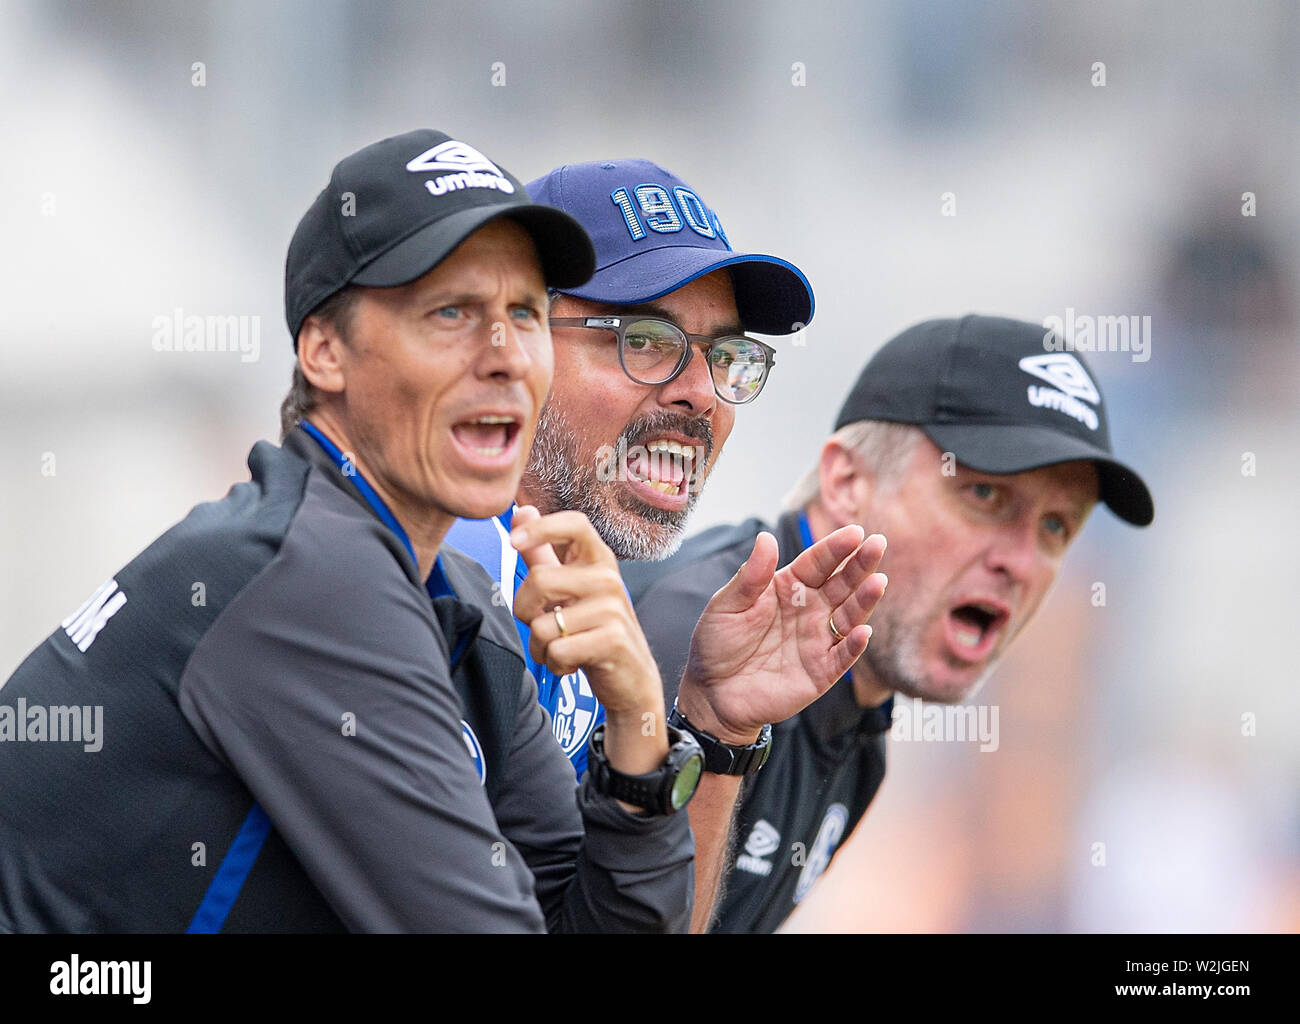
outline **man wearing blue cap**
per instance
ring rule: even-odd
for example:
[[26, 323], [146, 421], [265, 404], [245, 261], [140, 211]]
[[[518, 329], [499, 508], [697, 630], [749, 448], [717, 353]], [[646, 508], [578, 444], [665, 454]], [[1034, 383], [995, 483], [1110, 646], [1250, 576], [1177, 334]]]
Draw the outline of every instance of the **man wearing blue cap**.
[[[743, 332], [789, 335], [811, 322], [813, 293], [802, 272], [782, 258], [733, 250], [717, 214], [681, 179], [647, 160], [622, 160], [566, 165], [527, 185], [534, 200], [567, 211], [592, 235], [597, 271], [585, 285], [551, 292], [551, 324], [555, 345], [555, 374], [517, 499], [517, 508], [493, 520], [458, 521], [446, 541], [475, 557], [500, 585], [500, 600], [512, 607], [557, 738], [581, 775], [587, 763], [589, 737], [604, 715], [588, 680], [593, 665], [555, 659], [553, 648], [583, 626], [564, 610], [568, 593], [537, 567], [532, 551], [538, 545], [566, 546], [587, 522], [620, 559], [661, 559], [675, 550], [698, 494], [734, 425], [737, 407], [758, 398], [777, 350]], [[695, 928], [708, 919], [740, 781], [760, 768], [770, 752], [771, 723], [783, 720], [817, 698], [865, 648], [871, 629], [864, 624], [886, 583], [875, 570], [885, 542], [853, 525], [829, 535], [778, 573], [776, 540], [768, 533], [756, 539], [751, 556], [700, 617], [687, 670], [669, 684], [679, 694], [668, 723], [693, 734], [706, 752], [706, 773], [689, 811], [697, 842]], [[842, 607], [842, 640], [825, 630], [828, 613]]]

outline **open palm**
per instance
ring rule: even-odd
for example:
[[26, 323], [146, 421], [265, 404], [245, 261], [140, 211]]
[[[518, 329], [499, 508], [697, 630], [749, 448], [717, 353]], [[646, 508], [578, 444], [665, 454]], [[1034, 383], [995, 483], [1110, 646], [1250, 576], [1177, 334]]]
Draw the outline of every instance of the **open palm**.
[[[848, 525], [828, 535], [777, 572], [778, 548], [773, 535], [761, 532], [748, 559], [733, 578], [711, 598], [695, 629], [679, 694], [696, 705], [705, 700], [717, 728], [728, 734], [749, 737], [765, 724], [783, 721], [817, 699], [847, 672], [865, 650], [872, 630], [865, 623], [883, 593], [888, 580], [876, 570], [886, 547], [880, 534], [864, 538], [862, 528]], [[827, 624], [831, 616], [844, 639], [837, 640]]]

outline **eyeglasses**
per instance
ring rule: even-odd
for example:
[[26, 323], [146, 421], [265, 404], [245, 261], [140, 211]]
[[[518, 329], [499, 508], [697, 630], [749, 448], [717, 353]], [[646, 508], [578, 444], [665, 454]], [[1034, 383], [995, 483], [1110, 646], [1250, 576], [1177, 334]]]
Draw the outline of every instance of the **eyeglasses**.
[[744, 404], [758, 397], [775, 362], [775, 349], [755, 339], [739, 335], [716, 338], [686, 333], [673, 322], [653, 317], [561, 317], [548, 319], [551, 327], [573, 327], [609, 331], [617, 337], [620, 364], [626, 376], [639, 383], [653, 387], [670, 382], [683, 372], [690, 362], [696, 342], [705, 345], [710, 373], [717, 396], [730, 404]]

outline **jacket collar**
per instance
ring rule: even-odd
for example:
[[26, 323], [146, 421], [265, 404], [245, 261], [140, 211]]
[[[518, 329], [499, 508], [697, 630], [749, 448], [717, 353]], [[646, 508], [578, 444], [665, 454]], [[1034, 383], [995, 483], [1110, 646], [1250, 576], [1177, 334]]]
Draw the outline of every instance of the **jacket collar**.
[[[412, 584], [421, 585], [413, 551], [405, 532], [387, 507], [355, 468], [348, 474], [340, 461], [343, 457], [334, 445], [307, 424], [300, 422], [300, 428], [290, 432], [282, 444], [283, 449], [305, 460], [356, 501], [373, 517], [384, 523], [397, 544], [393, 545], [394, 553]], [[483, 621], [482, 611], [459, 599], [444, 571], [439, 557], [428, 580], [422, 584], [431, 597], [433, 609], [448, 645], [451, 667], [454, 672], [462, 656], [477, 637]]]

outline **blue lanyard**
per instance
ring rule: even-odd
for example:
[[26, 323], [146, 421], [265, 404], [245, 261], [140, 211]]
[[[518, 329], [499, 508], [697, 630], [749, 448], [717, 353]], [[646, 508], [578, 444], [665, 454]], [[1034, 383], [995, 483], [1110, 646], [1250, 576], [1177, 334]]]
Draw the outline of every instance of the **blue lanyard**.
[[811, 548], [814, 544], [814, 540], [811, 531], [810, 526], [804, 513], [800, 511], [798, 518], [799, 529], [803, 550]]
[[[408, 535], [391, 511], [370, 484], [361, 474], [353, 462], [344, 455], [332, 441], [315, 426], [306, 420], [299, 420], [299, 425], [329, 454], [344, 476], [351, 481], [380, 519], [401, 541], [418, 567], [418, 561]], [[425, 587], [432, 597], [455, 595], [443, 572], [439, 554]]]

